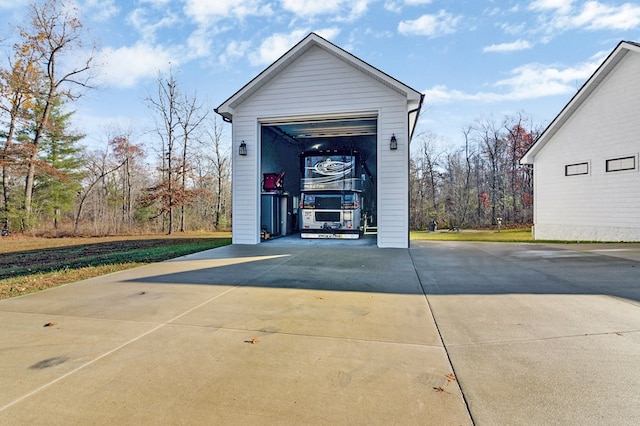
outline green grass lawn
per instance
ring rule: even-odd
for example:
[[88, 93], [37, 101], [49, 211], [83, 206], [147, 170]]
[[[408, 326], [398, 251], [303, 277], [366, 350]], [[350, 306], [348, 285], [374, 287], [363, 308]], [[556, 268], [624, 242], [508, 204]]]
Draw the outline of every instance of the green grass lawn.
[[529, 227], [524, 229], [505, 229], [499, 230], [461, 230], [456, 232], [452, 232], [447, 230], [439, 230], [435, 232], [419, 231], [411, 231], [410, 236], [411, 240], [451, 241], [472, 241], [495, 242], [533, 242], [531, 230]]

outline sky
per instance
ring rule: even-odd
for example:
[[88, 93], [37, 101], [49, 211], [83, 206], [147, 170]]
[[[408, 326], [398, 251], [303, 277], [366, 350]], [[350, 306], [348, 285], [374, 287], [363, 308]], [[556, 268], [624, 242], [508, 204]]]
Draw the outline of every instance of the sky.
[[[621, 40], [640, 41], [640, 3], [604, 0], [543, 0], [521, 1], [499, 0], [106, 0], [74, 0], [89, 40], [95, 42], [95, 90], [87, 91], [75, 106], [77, 129], [86, 134], [85, 145], [104, 145], [111, 128], [128, 129], [143, 142], [152, 137], [153, 117], [144, 99], [154, 95], [159, 73], [174, 72], [184, 93], [197, 96], [212, 111], [308, 34], [314, 32], [409, 86], [426, 95], [416, 133], [434, 135], [445, 144], [459, 144], [463, 141], [462, 130], [482, 119], [500, 123], [504, 117], [520, 114], [530, 119], [532, 126], [544, 127], [551, 121]], [[6, 51], [7, 39], [12, 27], [26, 19], [28, 0], [0, 0], [0, 40], [6, 39], [0, 47]]]

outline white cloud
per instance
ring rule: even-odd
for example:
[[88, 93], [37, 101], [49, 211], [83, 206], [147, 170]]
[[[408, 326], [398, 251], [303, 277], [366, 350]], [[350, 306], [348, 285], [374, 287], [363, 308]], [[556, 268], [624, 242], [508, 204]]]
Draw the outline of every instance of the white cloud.
[[276, 60], [303, 38], [309, 31], [302, 29], [304, 30], [296, 30], [288, 34], [282, 33], [277, 33], [268, 37], [262, 42], [257, 51], [250, 53], [249, 58], [251, 64], [255, 66], [266, 65], [270, 64]]
[[549, 10], [556, 10], [562, 13], [567, 13], [571, 10], [572, 6], [574, 0], [535, 0], [530, 4], [529, 9], [532, 10], [542, 10], [540, 11]]
[[384, 4], [384, 9], [388, 11], [396, 13], [400, 13], [402, 10], [402, 6], [399, 2], [395, 1], [386, 1]]
[[201, 58], [205, 57], [209, 55], [211, 51], [211, 45], [213, 41], [212, 35], [204, 28], [200, 27], [191, 33], [187, 40], [188, 52], [189, 56], [193, 58]]
[[303, 18], [311, 18], [320, 15], [333, 15], [337, 21], [350, 22], [356, 20], [366, 12], [369, 4], [373, 0], [282, 0], [281, 5], [283, 9]]
[[530, 10], [552, 13], [552, 17], [542, 16], [545, 28], [554, 31], [564, 31], [576, 29], [584, 29], [589, 31], [606, 30], [628, 30], [640, 27], [640, 5], [632, 3], [626, 3], [619, 5], [609, 5], [595, 0], [587, 1], [578, 6], [571, 0], [537, 0], [530, 4]]
[[608, 6], [596, 1], [589, 1], [584, 6], [581, 12], [570, 20], [574, 27], [578, 28], [582, 27], [591, 30], [611, 29], [620, 30], [628, 30], [640, 26], [640, 5], [628, 3], [618, 6]]
[[503, 30], [505, 34], [514, 35], [520, 35], [525, 31], [528, 29], [527, 24], [523, 22], [519, 23], [512, 23], [508, 22], [510, 23], [503, 23], [499, 24], [499, 28]]
[[482, 91], [474, 93], [468, 93], [458, 90], [450, 89], [443, 85], [438, 85], [425, 91], [425, 103], [430, 104], [439, 104], [468, 101], [489, 103], [507, 101], [519, 101], [572, 93], [576, 91], [586, 79], [590, 77], [602, 61], [604, 52], [591, 58], [591, 60], [572, 67], [565, 67], [551, 66], [535, 63], [527, 64], [512, 70], [509, 78], [497, 81], [493, 85], [498, 91]]
[[336, 27], [328, 27], [330, 28], [326, 28], [314, 30], [315, 33], [320, 36], [328, 40], [331, 40], [335, 38], [340, 33], [340, 29]]
[[235, 60], [244, 56], [249, 49], [252, 44], [248, 41], [230, 41], [227, 45], [227, 47], [223, 53], [219, 55], [218, 59], [221, 65], [226, 66], [231, 62]]
[[143, 43], [139, 43], [132, 46], [127, 46], [116, 49], [110, 48], [103, 49], [96, 57], [104, 58], [104, 63], [101, 74], [98, 78], [101, 83], [117, 87], [133, 87], [140, 79], [154, 76], [159, 72], [168, 70], [171, 65], [178, 65], [179, 62], [174, 54], [161, 46], [155, 46]]
[[460, 90], [450, 89], [445, 85], [437, 85], [424, 91], [425, 99], [425, 103], [428, 105], [443, 104], [458, 101], [480, 100], [481, 96], [478, 94], [474, 95], [466, 93]]
[[219, 20], [228, 18], [241, 19], [251, 16], [268, 16], [273, 13], [270, 3], [264, 3], [263, 0], [236, 0], [232, 1], [222, 0], [186, 0], [184, 11], [186, 15], [201, 25], [211, 25]]
[[137, 8], [130, 13], [127, 19], [140, 33], [145, 41], [154, 41], [157, 30], [164, 28], [169, 28], [179, 22], [179, 18], [168, 11], [166, 15], [159, 19], [154, 17], [149, 19], [147, 10], [142, 8]]
[[152, 7], [165, 6], [171, 2], [173, 0], [138, 0], [139, 3], [146, 3], [151, 5]]
[[386, 10], [398, 13], [402, 11], [403, 6], [417, 6], [431, 4], [434, 0], [386, 0], [384, 6]]
[[424, 35], [432, 38], [454, 33], [456, 30], [462, 18], [461, 16], [455, 16], [441, 9], [436, 15], [426, 14], [415, 20], [401, 21], [398, 26], [398, 30], [401, 34], [410, 35]]
[[83, 4], [83, 11], [87, 14], [91, 14], [93, 19], [100, 21], [105, 21], [115, 16], [119, 13], [119, 8], [114, 4], [114, 0], [86, 0]]
[[491, 52], [504, 53], [509, 52], [526, 50], [532, 47], [531, 43], [525, 40], [519, 40], [509, 43], [494, 44], [484, 47], [482, 52]]
[[367, 10], [369, 4], [372, 0], [357, 0], [352, 2], [351, 9], [349, 15], [345, 21], [354, 21], [365, 14]]
[[31, 2], [29, 1], [31, 0], [0, 0], [0, 9], [17, 9], [21, 8]]
[[284, 9], [300, 16], [312, 16], [322, 14], [329, 14], [338, 12], [343, 4], [345, 0], [282, 0], [281, 4]]
[[[299, 29], [287, 34], [283, 33], [276, 33], [266, 38], [261, 44], [257, 50], [249, 54], [249, 61], [253, 66], [268, 65], [276, 60], [290, 49], [307, 35], [309, 31], [305, 29]], [[335, 28], [326, 28], [313, 31], [317, 34], [324, 38], [329, 39], [333, 38], [339, 33], [339, 29]]]
[[517, 68], [512, 71], [512, 77], [498, 81], [494, 85], [497, 87], [505, 87], [507, 91], [504, 96], [508, 99], [518, 100], [529, 99], [558, 95], [574, 92], [577, 89], [576, 84], [585, 80], [593, 73], [598, 64], [590, 63], [584, 63], [577, 66], [563, 69], [556, 67], [533, 63], [522, 66]]

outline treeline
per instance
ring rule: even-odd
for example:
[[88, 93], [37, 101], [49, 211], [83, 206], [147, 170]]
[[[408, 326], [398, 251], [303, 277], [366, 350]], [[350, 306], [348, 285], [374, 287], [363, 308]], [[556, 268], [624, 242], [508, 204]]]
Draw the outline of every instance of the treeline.
[[531, 167], [520, 165], [519, 160], [539, 135], [541, 128], [535, 128], [529, 120], [521, 114], [513, 117], [505, 117], [501, 124], [488, 120], [481, 120], [461, 131], [463, 144], [445, 147], [434, 135], [418, 135], [412, 143], [413, 149], [410, 164], [411, 227], [415, 230], [426, 230], [434, 222], [441, 228], [453, 229], [457, 227], [478, 228], [498, 225], [520, 225], [533, 223], [533, 176]]
[[[0, 67], [0, 167], [2, 175], [0, 206], [0, 231], [5, 232], [53, 231], [57, 233], [100, 234], [231, 229], [231, 170], [229, 145], [224, 142], [221, 126], [195, 94], [184, 93], [173, 72], [158, 76], [155, 92], [145, 100], [155, 119], [152, 130], [112, 128], [106, 131], [103, 146], [89, 150], [81, 145], [84, 135], [73, 131], [73, 103], [91, 87], [94, 59], [92, 53], [82, 56], [88, 51], [85, 32], [73, 8], [56, 0], [31, 4], [25, 25], [16, 28], [15, 42], [3, 52], [6, 60]], [[483, 120], [461, 131], [462, 144], [446, 146], [433, 135], [419, 135], [414, 138], [410, 167], [410, 217], [412, 229], [427, 229], [434, 221], [438, 227], [484, 227], [498, 224], [528, 224], [532, 222], [532, 169], [519, 164], [519, 160], [541, 131], [521, 115], [506, 118], [500, 123]]]
[[3, 54], [8, 60], [0, 66], [0, 166], [2, 174], [0, 208], [0, 229], [3, 233], [51, 230], [56, 232], [102, 234], [159, 231], [167, 233], [198, 229], [210, 230], [230, 228], [231, 197], [229, 148], [223, 142], [222, 128], [197, 96], [183, 93], [173, 73], [158, 76], [156, 93], [145, 99], [156, 119], [151, 143], [134, 134], [149, 134], [138, 129], [111, 129], [106, 132], [103, 148], [89, 150], [81, 145], [84, 135], [73, 131], [73, 103], [92, 86], [94, 54], [82, 55], [87, 51], [86, 34], [71, 4], [50, 0], [30, 5], [27, 23], [15, 29], [14, 42]]

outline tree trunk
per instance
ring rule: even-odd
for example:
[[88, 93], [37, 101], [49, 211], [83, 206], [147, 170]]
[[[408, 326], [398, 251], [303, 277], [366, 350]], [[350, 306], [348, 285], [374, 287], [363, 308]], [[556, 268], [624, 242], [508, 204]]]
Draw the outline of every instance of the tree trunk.
[[10, 221], [9, 217], [10, 209], [9, 172], [10, 155], [10, 150], [12, 143], [15, 126], [15, 119], [12, 117], [3, 152], [2, 165], [3, 202], [3, 210], [5, 215], [5, 219], [2, 225], [8, 229], [10, 228]]
[[[26, 213], [26, 219], [28, 220], [31, 212], [32, 196], [38, 153], [41, 141], [48, 124], [49, 116], [55, 95], [55, 83], [51, 75], [49, 78], [49, 90], [44, 101], [44, 108], [39, 120], [39, 122], [31, 146], [32, 151], [29, 161], [28, 169], [25, 186], [25, 192], [24, 209]], [[53, 58], [49, 60], [52, 64], [51, 67], [53, 70]]]

